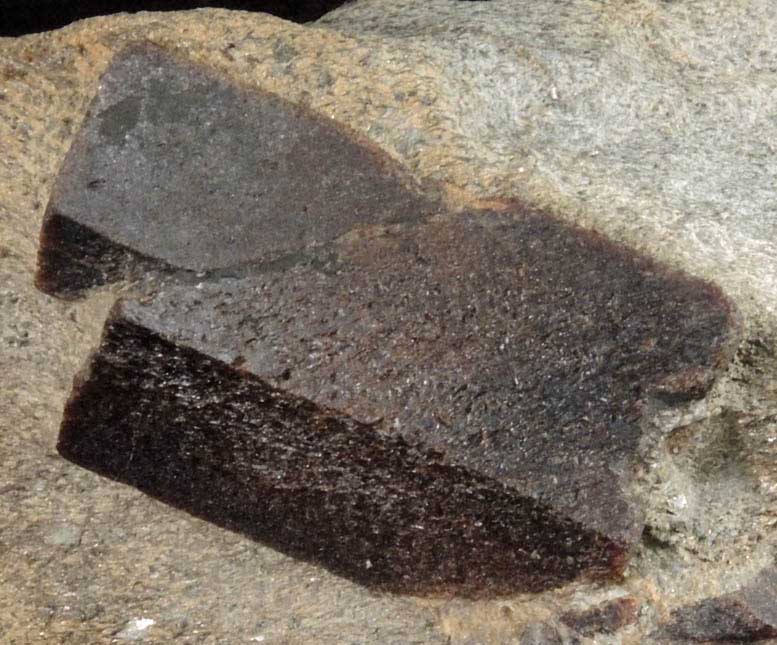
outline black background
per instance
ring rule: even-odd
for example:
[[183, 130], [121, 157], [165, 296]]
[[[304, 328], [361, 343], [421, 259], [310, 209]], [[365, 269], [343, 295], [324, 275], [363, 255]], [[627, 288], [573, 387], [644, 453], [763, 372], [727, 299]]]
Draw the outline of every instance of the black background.
[[305, 22], [317, 19], [328, 12], [344, 4], [349, 0], [111, 0], [0, 0], [0, 36], [15, 36], [58, 28], [76, 20], [92, 16], [123, 12], [181, 10], [205, 7], [219, 7], [237, 10], [259, 11], [297, 22]]

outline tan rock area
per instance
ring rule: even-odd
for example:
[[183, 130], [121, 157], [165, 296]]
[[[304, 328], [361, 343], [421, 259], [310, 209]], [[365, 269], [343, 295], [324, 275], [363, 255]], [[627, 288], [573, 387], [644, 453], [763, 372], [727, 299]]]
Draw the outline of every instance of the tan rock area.
[[[777, 509], [777, 34], [777, 6], [767, 0], [720, 2], [547, 3], [363, 0], [343, 7], [311, 25], [300, 26], [261, 14], [209, 10], [93, 18], [55, 32], [0, 41], [0, 642], [411, 643], [650, 642], [678, 608], [714, 597], [733, 597], [775, 564]], [[623, 578], [606, 585], [573, 583], [553, 591], [480, 601], [379, 594], [188, 515], [62, 460], [55, 448], [62, 412], [74, 377], [99, 339], [105, 316], [122, 286], [96, 291], [83, 301], [64, 302], [39, 293], [33, 286], [40, 225], [54, 179], [113, 53], [142, 39], [222, 72], [239, 83], [269, 90], [350, 127], [395, 158], [420, 180], [441, 182], [451, 207], [498, 204], [516, 199], [555, 210], [564, 219], [591, 228], [719, 286], [739, 309], [742, 340], [736, 354], [707, 397], [655, 421], [661, 440], [647, 446], [640, 491], [648, 524]], [[614, 628], [577, 637], [558, 617], [618, 613], [608, 607], [628, 607], [628, 618], [585, 620]]]

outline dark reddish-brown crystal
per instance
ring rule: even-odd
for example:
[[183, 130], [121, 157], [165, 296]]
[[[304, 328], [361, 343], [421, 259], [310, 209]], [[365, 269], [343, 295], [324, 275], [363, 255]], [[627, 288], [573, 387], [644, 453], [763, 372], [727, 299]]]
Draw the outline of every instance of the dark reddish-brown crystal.
[[[618, 573], [641, 528], [640, 511], [627, 493], [636, 461], [642, 414], [678, 372], [708, 373], [716, 369], [729, 333], [730, 315], [719, 292], [708, 284], [666, 271], [647, 259], [539, 213], [524, 211], [439, 216], [426, 222], [358, 227], [330, 245], [298, 254], [293, 263], [242, 277], [168, 288], [149, 301], [124, 300], [113, 309], [102, 343], [67, 406], [59, 447], [67, 458], [206, 518], [312, 560], [374, 588], [416, 593], [451, 592], [475, 596], [545, 589], [581, 575], [600, 578]], [[694, 378], [687, 396], [699, 396], [698, 383], [710, 380]]]

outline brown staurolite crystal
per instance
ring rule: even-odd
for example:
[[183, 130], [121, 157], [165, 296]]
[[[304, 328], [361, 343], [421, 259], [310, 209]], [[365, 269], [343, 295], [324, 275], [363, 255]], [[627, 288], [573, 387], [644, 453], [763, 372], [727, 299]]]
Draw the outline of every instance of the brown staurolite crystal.
[[713, 370], [726, 337], [729, 316], [717, 290], [699, 281], [669, 275], [650, 262], [537, 213], [448, 215], [422, 224], [363, 227], [328, 247], [298, 258], [295, 265], [247, 277], [169, 288], [150, 302], [123, 301], [113, 311], [101, 346], [67, 408], [59, 448], [66, 457], [205, 517], [324, 564], [363, 583], [390, 590], [416, 592], [452, 591], [473, 595], [544, 589], [579, 575], [605, 576], [619, 571], [640, 528], [639, 513], [625, 493], [640, 434], [640, 409], [646, 397], [661, 396], [667, 381], [680, 373]]
[[476, 596], [545, 589], [581, 575], [603, 578], [618, 573], [641, 529], [640, 510], [629, 494], [646, 407], [673, 404], [704, 395], [730, 338], [730, 307], [715, 287], [667, 270], [617, 245], [517, 205], [511, 212], [440, 213], [439, 202], [416, 191], [395, 165], [329, 123], [267, 94], [245, 92], [196, 67], [171, 59], [153, 47], [139, 45], [116, 57], [57, 181], [42, 233], [38, 285], [61, 298], [125, 276], [155, 275], [144, 300], [122, 300], [111, 312], [100, 347], [75, 385], [64, 416], [58, 450], [71, 460], [196, 514], [380, 589], [416, 593], [458, 593]]

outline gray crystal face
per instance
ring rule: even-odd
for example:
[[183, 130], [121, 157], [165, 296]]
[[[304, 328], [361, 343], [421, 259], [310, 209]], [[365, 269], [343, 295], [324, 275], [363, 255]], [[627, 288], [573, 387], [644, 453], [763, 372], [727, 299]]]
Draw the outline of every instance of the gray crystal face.
[[412, 182], [383, 154], [357, 142], [334, 123], [267, 93], [244, 90], [194, 65], [178, 61], [152, 45], [135, 45], [118, 54], [102, 78], [96, 98], [59, 174], [48, 208], [42, 233], [38, 286], [51, 294], [76, 295], [85, 288], [124, 277], [138, 263], [142, 272], [151, 268], [182, 269], [200, 272], [274, 260], [295, 250], [336, 237], [360, 222], [391, 222], [422, 216], [438, 206], [407, 187]]

